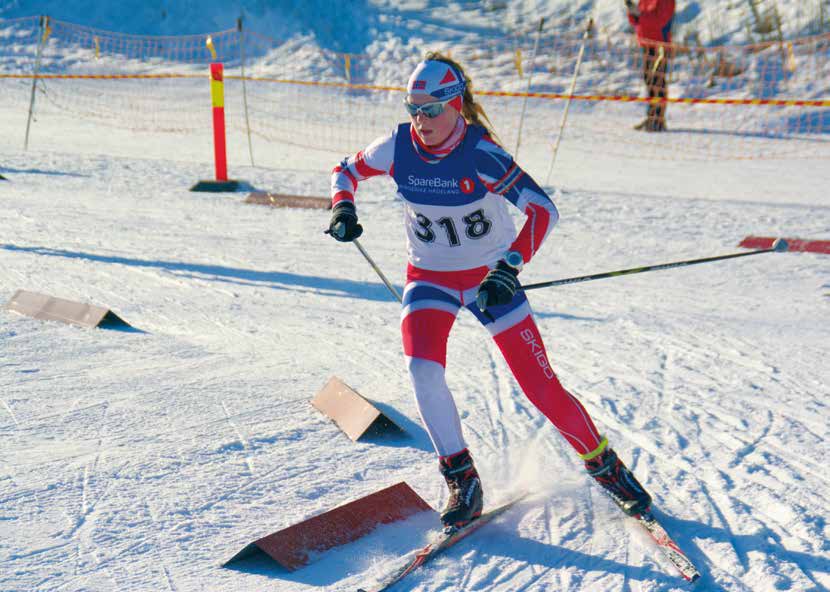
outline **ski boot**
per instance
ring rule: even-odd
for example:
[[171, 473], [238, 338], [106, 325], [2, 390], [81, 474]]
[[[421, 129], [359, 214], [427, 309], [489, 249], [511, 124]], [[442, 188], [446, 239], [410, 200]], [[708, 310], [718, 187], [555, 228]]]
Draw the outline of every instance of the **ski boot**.
[[655, 118], [654, 120], [649, 122], [644, 131], [653, 132], [663, 132], [667, 131], [665, 120], [661, 118]]
[[440, 470], [449, 487], [450, 493], [447, 504], [441, 515], [441, 520], [444, 525], [445, 529], [457, 528], [465, 525], [481, 515], [483, 507], [483, 494], [478, 474], [468, 450], [465, 449], [455, 454], [439, 458]]
[[656, 116], [657, 116], [656, 109], [655, 105], [650, 104], [647, 106], [647, 110], [646, 117], [642, 121], [635, 125], [633, 129], [640, 131], [644, 131], [648, 132], [652, 130]]
[[630, 516], [634, 516], [646, 512], [651, 504], [651, 498], [629, 469], [619, 459], [614, 451], [607, 444], [607, 440], [603, 440], [604, 448], [601, 444], [602, 451], [596, 456], [584, 462], [588, 472], [606, 491], [623, 512]]

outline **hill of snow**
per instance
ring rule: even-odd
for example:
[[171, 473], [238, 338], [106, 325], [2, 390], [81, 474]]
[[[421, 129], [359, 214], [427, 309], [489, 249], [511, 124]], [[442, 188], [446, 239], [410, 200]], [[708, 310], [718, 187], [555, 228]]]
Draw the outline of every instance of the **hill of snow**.
[[[288, 0], [211, 0], [178, 2], [169, 0], [126, 0], [119, 2], [44, 0], [1, 0], [0, 18], [13, 18], [45, 14], [54, 18], [105, 30], [144, 35], [179, 35], [203, 33], [234, 28], [239, 17], [243, 18], [246, 28], [281, 39], [300, 33], [313, 35], [322, 48], [361, 54], [372, 41], [402, 34], [453, 39], [470, 34], [482, 37], [496, 37], [535, 29], [541, 17], [549, 23], [569, 22], [578, 27], [591, 15], [599, 27], [614, 31], [628, 29], [622, 0], [488, 0], [477, 1], [403, 0], [306, 0], [299, 2]], [[715, 45], [749, 42], [759, 37], [754, 30], [757, 12], [763, 17], [774, 12], [779, 16], [784, 39], [830, 31], [830, 4], [825, 0], [784, 1], [780, 0], [752, 0], [759, 7], [753, 11], [750, 0], [678, 0], [675, 22], [675, 41], [687, 39]]]

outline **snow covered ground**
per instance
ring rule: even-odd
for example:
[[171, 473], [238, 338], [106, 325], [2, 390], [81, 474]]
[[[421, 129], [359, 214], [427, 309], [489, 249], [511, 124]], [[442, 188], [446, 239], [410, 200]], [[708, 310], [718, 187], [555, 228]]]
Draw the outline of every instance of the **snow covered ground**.
[[[377, 530], [293, 573], [260, 559], [231, 570], [218, 566], [252, 540], [403, 480], [437, 508], [447, 497], [427, 435], [420, 425], [401, 354], [398, 305], [356, 249], [323, 236], [327, 212], [244, 205], [244, 194], [195, 194], [187, 187], [213, 173], [203, 127], [187, 119], [188, 133], [143, 131], [53, 110], [44, 102], [30, 151], [23, 154], [20, 113], [0, 112], [0, 173], [12, 180], [0, 183], [0, 303], [20, 288], [110, 307], [135, 330], [86, 330], [0, 311], [0, 591], [347, 591], [370, 583], [402, 555], [423, 544], [434, 522], [423, 517]], [[555, 367], [564, 385], [580, 397], [604, 433], [653, 494], [666, 526], [704, 574], [695, 589], [750, 592], [830, 590], [830, 479], [826, 470], [830, 427], [830, 256], [786, 252], [535, 291], [529, 297]], [[449, 340], [448, 375], [485, 487], [486, 503], [496, 504], [525, 487], [535, 496], [410, 578], [400, 590], [575, 591], [668, 591], [688, 589], [586, 476], [572, 450], [522, 395], [495, 346], [471, 316], [462, 313]], [[732, 252], [746, 234], [830, 239], [827, 159], [806, 159], [797, 149], [786, 159], [699, 161], [666, 160], [658, 169], [637, 162], [621, 145], [632, 138], [632, 111], [607, 112], [614, 134], [566, 134], [550, 186], [564, 190], [557, 203], [562, 219], [543, 250], [521, 275], [525, 283]], [[247, 148], [241, 136], [231, 137], [232, 175], [258, 188], [291, 194], [326, 195], [329, 169], [342, 155], [341, 148], [323, 151], [267, 144], [267, 166], [244, 166]], [[401, 422], [409, 437], [352, 442], [308, 402], [335, 374]], [[366, 248], [392, 282], [401, 287], [405, 262], [401, 209], [388, 180], [363, 183], [358, 198]], [[550, 158], [545, 138], [531, 136], [520, 160], [543, 182]], [[516, 10], [530, 23], [534, 3], [544, 13], [554, 4], [522, 2]], [[762, 152], [775, 152], [787, 141], [758, 138]]]
[[[2, 313], [0, 522], [3, 590], [274, 590], [351, 590], [424, 538], [427, 525], [415, 525], [396, 538], [381, 533], [339, 550], [293, 575], [264, 564], [250, 573], [218, 569], [217, 563], [259, 536], [404, 479], [436, 507], [446, 496], [410, 393], [398, 336], [398, 307], [355, 249], [322, 236], [328, 214], [309, 210], [278, 210], [243, 204], [241, 196], [191, 194], [185, 189], [205, 172], [204, 164], [45, 152], [3, 155], [4, 173], [14, 180], [0, 187], [3, 239], [0, 245], [0, 284], [5, 302], [19, 288], [109, 306], [141, 332], [85, 330]], [[789, 252], [535, 292], [531, 298], [558, 372], [651, 489], [673, 532], [704, 572], [704, 590], [818, 590], [830, 586], [827, 511], [828, 364], [830, 264], [826, 256]], [[682, 585], [659, 564], [579, 468], [571, 450], [523, 397], [484, 331], [463, 315], [450, 339], [449, 374], [491, 503], [526, 485], [539, 489], [540, 495], [412, 579], [413, 590], [674, 590]], [[526, 282], [734, 251], [745, 234], [827, 237], [830, 209], [820, 188], [799, 203], [721, 201], [567, 189], [559, 203], [562, 219], [549, 244], [523, 275]], [[332, 374], [396, 413], [412, 436], [401, 443], [352, 443], [308, 403]], [[405, 265], [399, 209], [386, 182], [363, 187], [364, 245], [399, 287]], [[240, 178], [290, 193], [321, 194], [327, 179], [289, 170], [241, 169]]]

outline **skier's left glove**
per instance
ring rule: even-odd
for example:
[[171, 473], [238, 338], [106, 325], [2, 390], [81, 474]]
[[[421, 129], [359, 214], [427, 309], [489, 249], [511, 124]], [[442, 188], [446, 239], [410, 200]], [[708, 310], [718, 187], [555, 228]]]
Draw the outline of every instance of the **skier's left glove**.
[[494, 269], [490, 270], [481, 283], [478, 290], [476, 301], [478, 308], [484, 313], [488, 307], [505, 305], [510, 303], [516, 292], [521, 286], [517, 277], [519, 270], [511, 266], [506, 261], [500, 260]]

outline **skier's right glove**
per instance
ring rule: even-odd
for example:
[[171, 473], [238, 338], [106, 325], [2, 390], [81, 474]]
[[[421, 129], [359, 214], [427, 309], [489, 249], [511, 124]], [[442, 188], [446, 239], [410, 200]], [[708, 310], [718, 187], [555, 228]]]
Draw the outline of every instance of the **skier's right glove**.
[[352, 242], [363, 234], [363, 227], [359, 224], [354, 204], [348, 201], [342, 201], [333, 206], [329, 227], [325, 232], [340, 242]]

